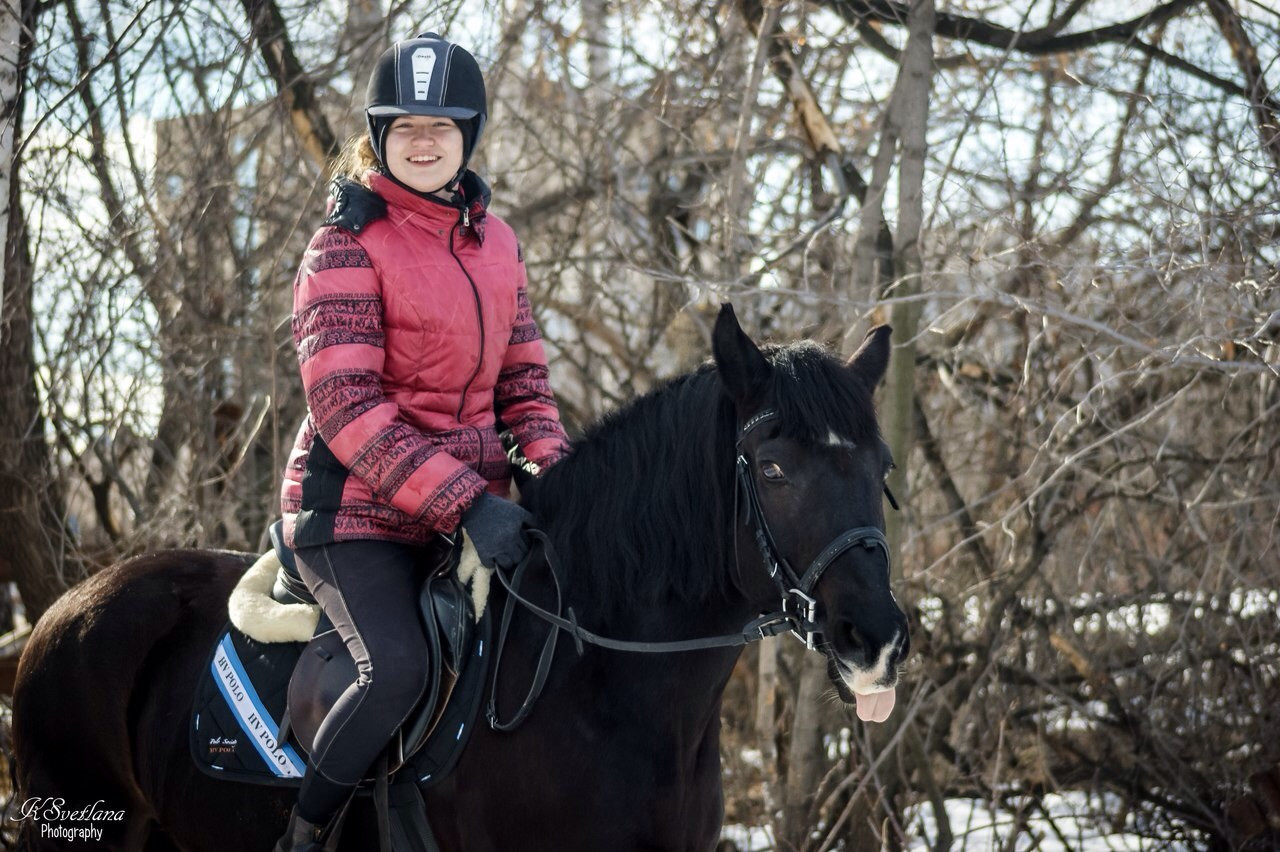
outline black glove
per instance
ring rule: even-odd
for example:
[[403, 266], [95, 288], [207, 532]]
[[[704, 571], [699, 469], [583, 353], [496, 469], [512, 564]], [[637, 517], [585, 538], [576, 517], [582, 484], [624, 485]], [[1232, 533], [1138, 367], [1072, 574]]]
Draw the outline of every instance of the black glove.
[[518, 564], [529, 551], [529, 544], [523, 533], [524, 525], [532, 523], [533, 516], [517, 504], [486, 492], [462, 514], [461, 523], [474, 545], [481, 563], [487, 567], [509, 568]]

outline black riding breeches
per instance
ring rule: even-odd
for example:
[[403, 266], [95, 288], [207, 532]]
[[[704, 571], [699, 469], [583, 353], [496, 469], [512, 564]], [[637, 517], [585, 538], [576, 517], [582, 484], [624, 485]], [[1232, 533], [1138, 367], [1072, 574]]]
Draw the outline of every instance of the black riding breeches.
[[296, 551], [299, 573], [346, 645], [357, 667], [357, 679], [341, 694], [319, 727], [299, 799], [302, 813], [323, 816], [341, 804], [342, 791], [358, 783], [419, 700], [427, 684], [428, 649], [417, 608], [424, 548], [396, 543], [362, 540], [301, 548]]

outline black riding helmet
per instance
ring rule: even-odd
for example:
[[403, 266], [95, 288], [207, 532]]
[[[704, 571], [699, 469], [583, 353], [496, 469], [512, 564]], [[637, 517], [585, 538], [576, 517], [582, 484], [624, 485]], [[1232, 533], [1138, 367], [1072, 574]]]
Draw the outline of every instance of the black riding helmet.
[[485, 86], [478, 63], [468, 51], [432, 31], [396, 43], [380, 56], [368, 82], [365, 112], [373, 151], [385, 169], [385, 135], [394, 118], [401, 115], [424, 115], [449, 117], [457, 123], [463, 134], [463, 161], [458, 174], [451, 180], [456, 181], [464, 171], [484, 128], [487, 115]]

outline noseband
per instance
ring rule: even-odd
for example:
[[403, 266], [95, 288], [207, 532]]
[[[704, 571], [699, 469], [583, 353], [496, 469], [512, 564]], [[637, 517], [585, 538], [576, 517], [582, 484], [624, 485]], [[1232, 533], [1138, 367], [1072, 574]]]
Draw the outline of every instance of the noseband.
[[888, 564], [890, 551], [884, 534], [878, 527], [868, 526], [851, 528], [838, 536], [812, 561], [802, 574], [798, 574], [778, 548], [762, 507], [750, 462], [743, 445], [750, 432], [761, 424], [778, 418], [776, 409], [765, 409], [748, 420], [739, 430], [736, 442], [736, 474], [740, 491], [746, 498], [747, 523], [753, 527], [753, 535], [765, 568], [777, 586], [782, 599], [782, 612], [792, 624], [791, 632], [811, 650], [815, 648], [815, 638], [820, 632], [816, 623], [816, 601], [812, 593], [817, 583], [834, 560], [853, 546], [880, 547]]

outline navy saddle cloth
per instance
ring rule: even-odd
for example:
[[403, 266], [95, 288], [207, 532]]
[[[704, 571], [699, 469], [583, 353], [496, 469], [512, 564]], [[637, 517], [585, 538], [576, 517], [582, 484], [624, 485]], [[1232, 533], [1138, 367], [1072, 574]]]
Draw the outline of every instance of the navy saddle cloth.
[[290, 677], [306, 643], [259, 643], [228, 625], [219, 639], [198, 684], [191, 728], [191, 749], [197, 765], [210, 774], [234, 780], [287, 784], [300, 782], [305, 768], [305, 755], [295, 744], [278, 742], [280, 723], [284, 716]]
[[[298, 786], [306, 767], [306, 749], [290, 726], [281, 742], [280, 728], [286, 714], [291, 677], [304, 652], [317, 658], [303, 670], [331, 663], [341, 670], [345, 662], [354, 680], [354, 664], [323, 616], [313, 642], [261, 643], [249, 637], [228, 624], [217, 641], [198, 680], [190, 727], [190, 747], [196, 765], [207, 774], [223, 779], [269, 785]], [[444, 689], [431, 689], [392, 743], [395, 753], [392, 764], [399, 778], [410, 774], [424, 788], [446, 777], [468, 741], [488, 676], [491, 617], [487, 612], [472, 632], [468, 646], [450, 651], [447, 643], [429, 642], [435, 658], [430, 662], [437, 676], [443, 667], [447, 683]], [[433, 600], [425, 586], [421, 603], [425, 627], [431, 632], [448, 627], [432, 621]], [[444, 710], [435, 707], [440, 694], [446, 695]]]

